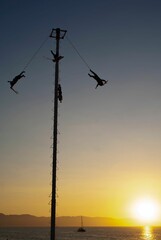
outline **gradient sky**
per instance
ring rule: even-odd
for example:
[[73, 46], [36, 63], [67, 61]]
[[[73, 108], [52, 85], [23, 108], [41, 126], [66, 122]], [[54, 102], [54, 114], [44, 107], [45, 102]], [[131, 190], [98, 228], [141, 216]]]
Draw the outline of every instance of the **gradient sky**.
[[26, 78], [19, 82], [15, 88], [19, 91], [19, 95], [14, 94], [9, 88], [7, 81], [11, 80], [17, 74], [22, 71], [32, 56], [50, 33], [52, 28], [59, 28], [68, 30], [68, 35], [85, 61], [100, 77], [110, 80], [108, 84], [95, 90], [96, 83], [88, 75], [89, 69], [69, 43], [67, 39], [62, 40], [60, 51], [64, 57], [60, 65], [60, 77], [64, 100], [59, 109], [58, 180], [57, 184], [58, 198], [57, 215], [78, 215], [112, 217], [118, 218], [131, 217], [129, 209], [131, 204], [141, 197], [151, 197], [161, 204], [161, 146], [161, 36], [161, 0], [87, 0], [78, 1], [70, 0], [49, 1], [39, 0], [29, 1], [17, 0], [1, 0], [0, 7], [0, 19], [1, 39], [0, 50], [1, 54], [0, 63], [1, 68], [0, 95], [0, 106], [1, 112], [0, 123], [0, 212], [7, 214], [15, 214], [28, 213], [40, 216], [50, 216], [49, 196], [51, 191], [51, 167], [52, 121], [54, 68], [51, 62], [43, 57], [51, 57], [50, 50], [55, 50], [55, 40], [50, 37], [26, 70]]

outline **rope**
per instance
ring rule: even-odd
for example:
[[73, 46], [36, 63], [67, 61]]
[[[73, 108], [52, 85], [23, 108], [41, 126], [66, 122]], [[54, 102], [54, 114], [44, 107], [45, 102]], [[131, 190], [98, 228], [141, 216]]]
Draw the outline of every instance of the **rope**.
[[36, 51], [27, 63], [24, 68], [23, 71], [29, 66], [32, 61], [36, 56], [40, 50], [44, 45], [48, 39], [49, 37], [49, 35], [46, 39], [45, 37], [45, 40], [44, 40]]
[[77, 53], [81, 59], [85, 64], [88, 68], [90, 71], [90, 66], [88, 64], [81, 55], [72, 42], [69, 38], [69, 37], [66, 36], [66, 38], [71, 45]]

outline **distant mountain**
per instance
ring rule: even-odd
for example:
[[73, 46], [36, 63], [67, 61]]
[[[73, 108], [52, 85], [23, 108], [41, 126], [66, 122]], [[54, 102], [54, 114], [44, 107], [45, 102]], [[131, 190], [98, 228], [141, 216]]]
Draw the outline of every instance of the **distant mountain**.
[[[19, 215], [7, 215], [0, 213], [0, 227], [49, 227], [50, 225], [50, 217], [38, 217], [31, 215], [27, 214]], [[101, 217], [83, 217], [83, 220], [84, 226], [92, 227], [97, 226], [133, 226], [137, 224], [132, 220], [130, 219], [117, 219]], [[57, 217], [56, 220], [56, 225], [59, 227], [63, 227], [67, 226], [72, 227], [70, 226], [76, 227], [80, 226], [80, 216], [72, 216], [74, 217], [68, 216], [63, 216], [61, 217]]]
[[0, 214], [0, 227], [25, 227], [29, 226], [36, 227], [48, 227], [50, 223], [50, 218], [48, 217], [38, 217], [27, 214], [19, 215], [5, 215], [1, 213]]

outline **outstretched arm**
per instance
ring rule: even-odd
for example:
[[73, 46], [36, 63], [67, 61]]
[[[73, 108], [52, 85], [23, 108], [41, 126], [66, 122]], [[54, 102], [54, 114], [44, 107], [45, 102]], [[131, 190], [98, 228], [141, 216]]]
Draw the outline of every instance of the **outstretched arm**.
[[21, 76], [24, 72], [25, 74], [25, 71], [22, 71], [19, 75]]
[[93, 76], [99, 77], [95, 72], [90, 69], [90, 73], [91, 72], [95, 75]]
[[88, 73], [89, 76], [92, 77], [94, 76]]
[[97, 84], [95, 88], [96, 89], [97, 88], [99, 84]]
[[56, 57], [56, 55], [51, 49], [51, 52], [54, 58]]
[[93, 74], [97, 74], [95, 72], [90, 69], [90, 73], [91, 71]]
[[17, 94], [19, 93], [11, 87], [9, 88], [12, 90]]

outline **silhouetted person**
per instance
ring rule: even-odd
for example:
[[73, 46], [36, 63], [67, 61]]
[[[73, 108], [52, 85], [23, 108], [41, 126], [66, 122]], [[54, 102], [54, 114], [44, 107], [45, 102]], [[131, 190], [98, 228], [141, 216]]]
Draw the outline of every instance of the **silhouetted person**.
[[104, 80], [99, 77], [96, 73], [91, 70], [89, 71], [93, 73], [93, 75], [89, 74], [87, 74], [91, 77], [93, 77], [97, 82], [97, 86], [96, 84], [95, 90], [98, 86], [102, 86], [105, 85], [108, 81], [109, 80]]
[[58, 98], [61, 103], [63, 99], [61, 86], [59, 83], [58, 88]]
[[51, 52], [53, 56], [53, 57], [52, 61], [55, 62], [60, 60], [65, 57], [61, 56], [57, 56], [57, 54], [55, 54], [51, 49]]
[[15, 76], [12, 81], [8, 81], [10, 84], [10, 89], [12, 90], [17, 94], [19, 93], [13, 89], [13, 86], [23, 77], [24, 77], [26, 76], [22, 73], [25, 73], [25, 71], [22, 71], [19, 75]]

